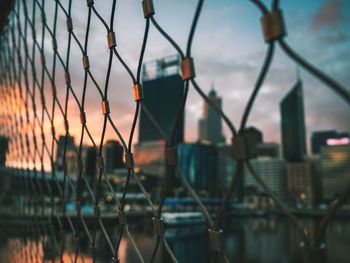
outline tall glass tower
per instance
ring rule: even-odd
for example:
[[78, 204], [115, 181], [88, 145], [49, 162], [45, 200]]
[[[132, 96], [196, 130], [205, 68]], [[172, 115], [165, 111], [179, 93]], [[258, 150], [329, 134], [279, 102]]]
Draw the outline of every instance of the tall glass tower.
[[[183, 98], [184, 92], [184, 83], [179, 73], [178, 67], [179, 61], [177, 56], [172, 56], [144, 64], [143, 83], [144, 100], [143, 102], [149, 111], [165, 132], [170, 139], [177, 112]], [[164, 139], [144, 111], [145, 110], [141, 110], [140, 118], [139, 143], [164, 140]], [[177, 144], [183, 142], [184, 138], [184, 110], [180, 117], [179, 125], [177, 129], [176, 140]], [[155, 73], [153, 77], [151, 69], [152, 63], [155, 64]]]
[[[220, 115], [209, 105], [204, 101], [204, 112], [203, 117], [199, 121], [199, 140], [206, 141], [216, 144], [225, 142], [225, 138], [222, 131], [222, 124]], [[221, 109], [222, 107], [222, 98], [218, 97], [216, 92], [213, 87], [209, 93], [208, 96], [211, 102]]]
[[283, 156], [286, 161], [291, 162], [302, 162], [306, 155], [306, 133], [304, 115], [303, 95], [302, 82], [299, 78], [294, 86], [291, 90], [280, 103], [281, 123], [282, 146], [283, 150]]

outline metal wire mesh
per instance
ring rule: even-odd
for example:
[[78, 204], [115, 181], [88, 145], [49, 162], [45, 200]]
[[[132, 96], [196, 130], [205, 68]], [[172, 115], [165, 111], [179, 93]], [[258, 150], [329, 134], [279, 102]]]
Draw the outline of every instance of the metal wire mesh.
[[[162, 217], [162, 210], [165, 198], [177, 177], [197, 204], [206, 219], [212, 252], [211, 262], [229, 262], [223, 247], [224, 216], [227, 207], [246, 166], [256, 180], [300, 231], [305, 243], [305, 262], [311, 261], [316, 257], [328, 223], [350, 194], [350, 183], [342, 198], [335, 203], [321, 222], [314, 237], [309, 236], [301, 222], [274, 194], [257, 174], [250, 162], [246, 149], [248, 142], [245, 136], [246, 124], [256, 98], [272, 63], [276, 44], [293, 60], [306, 70], [329, 86], [333, 91], [350, 103], [350, 95], [346, 89], [299, 56], [284, 40], [285, 31], [279, 1], [273, 1], [271, 11], [261, 1], [251, 0], [261, 11], [265, 40], [267, 44], [266, 58], [246, 107], [238, 131], [225, 113], [211, 101], [197, 84], [193, 58], [191, 52], [193, 39], [204, 1], [199, 0], [195, 11], [184, 51], [156, 20], [156, 9], [151, 0], [142, 1], [145, 20], [145, 28], [137, 65], [128, 65], [119, 54], [115, 33], [115, 14], [117, 7], [116, 0], [112, 1], [109, 17], [104, 17], [96, 7], [93, 0], [86, 0], [86, 10], [78, 10], [87, 13], [85, 28], [75, 28], [72, 16], [72, 0], [66, 1], [57, 0], [47, 6], [44, 0], [14, 1], [14, 6], [0, 40], [0, 71], [2, 111], [0, 115], [0, 135], [10, 139], [7, 155], [14, 168], [1, 168], [2, 173], [17, 178], [17, 187], [22, 189], [26, 196], [17, 208], [21, 235], [20, 241], [8, 244], [8, 250], [18, 262], [43, 262], [43, 247], [50, 246], [52, 250], [52, 261], [55, 255], [63, 262], [84, 262], [88, 256], [96, 263], [99, 246], [96, 240], [98, 232], [105, 238], [112, 262], [119, 262], [119, 251], [123, 235], [131, 241], [133, 251], [141, 263], [146, 261], [131, 233], [125, 207], [130, 181], [135, 180], [151, 210], [156, 239], [150, 262], [154, 262], [161, 245], [165, 248], [172, 262], [178, 262], [166, 240]], [[194, 89], [207, 103], [217, 111], [231, 132], [233, 157], [238, 163], [222, 203], [214, 214], [208, 210], [179, 168], [176, 149], [176, 134], [190, 87]], [[170, 138], [143, 102], [141, 78], [141, 68], [146, 48], [150, 26], [154, 27], [180, 55], [185, 91], [179, 105]], [[159, 197], [152, 198], [143, 185], [139, 175], [135, 173], [132, 148], [135, 129], [141, 108], [155, 126], [166, 142], [167, 175]], [[130, 90], [134, 91], [135, 108], [134, 115], [127, 140], [122, 134], [109, 104], [111, 63], [119, 63], [130, 78]], [[105, 175], [103, 148], [107, 127], [112, 129], [124, 148], [128, 170], [121, 196]], [[103, 81], [95, 76], [99, 61], [89, 61], [89, 40], [94, 37], [91, 33], [92, 20], [105, 28], [107, 36], [105, 42], [109, 49], [108, 64]], [[86, 93], [88, 89], [95, 89], [102, 106], [103, 127], [98, 141], [91, 135], [89, 117], [86, 111]], [[77, 118], [81, 121], [79, 144], [76, 151], [78, 172], [75, 180], [67, 167], [70, 126]], [[97, 180], [93, 185], [84, 174], [82, 156], [83, 144], [86, 140], [97, 149]], [[113, 218], [120, 228], [119, 234], [111, 233], [106, 226], [101, 211], [101, 201], [103, 189], [110, 191], [116, 203]], [[55, 150], [60, 149], [57, 128], [63, 123], [65, 137], [63, 151], [57, 153], [62, 159], [63, 173], [59, 173], [55, 164]], [[91, 219], [82, 213], [82, 189], [86, 189], [94, 209], [92, 224], [86, 222]], [[82, 66], [80, 71], [71, 67], [72, 59], [71, 48], [74, 44], [81, 52]], [[81, 252], [80, 241], [86, 237], [90, 246], [89, 256]], [[83, 77], [83, 87], [74, 86], [72, 78], [75, 74]], [[68, 252], [66, 242], [67, 233], [73, 237], [74, 250]], [[75, 214], [67, 213], [68, 202], [75, 202]], [[73, 105], [78, 108], [79, 116], [71, 116], [70, 109]], [[36, 244], [26, 242], [28, 236], [34, 237]], [[52, 40], [52, 46], [45, 41], [47, 34]], [[44, 165], [49, 160], [49, 173]], [[66, 29], [62, 24], [62, 15], [65, 19]], [[60, 37], [65, 29], [65, 38]], [[137, 69], [134, 74], [132, 67]]]

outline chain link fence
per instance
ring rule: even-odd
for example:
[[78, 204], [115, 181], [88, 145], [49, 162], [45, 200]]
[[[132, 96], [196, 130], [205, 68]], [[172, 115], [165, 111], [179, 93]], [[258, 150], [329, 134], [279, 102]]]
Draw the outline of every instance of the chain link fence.
[[[186, 47], [180, 47], [157, 20], [156, 8], [151, 0], [142, 0], [145, 27], [137, 65], [128, 65], [119, 53], [116, 39], [115, 16], [117, 0], [110, 1], [110, 14], [105, 17], [92, 0], [87, 0], [85, 10], [72, 10], [72, 0], [48, 2], [44, 0], [18, 0], [13, 2], [13, 7], [1, 37], [0, 46], [0, 72], [1, 90], [0, 135], [8, 140], [7, 161], [11, 166], [1, 168], [2, 174], [16, 178], [13, 190], [26, 197], [15, 203], [16, 220], [11, 220], [3, 206], [2, 227], [14, 225], [19, 235], [18, 241], [7, 244], [8, 254], [17, 262], [39, 262], [47, 260], [66, 262], [96, 262], [100, 244], [97, 240], [97, 235], [102, 235], [106, 241], [108, 253], [114, 256], [108, 261], [119, 262], [121, 243], [123, 237], [128, 239], [138, 262], [156, 262], [160, 248], [164, 248], [171, 262], [178, 262], [166, 239], [162, 212], [165, 199], [177, 177], [198, 206], [206, 221], [211, 252], [210, 262], [230, 262], [224, 247], [225, 242], [223, 218], [245, 167], [297, 228], [305, 245], [304, 262], [320, 262], [320, 248], [326, 232], [328, 222], [334, 216], [350, 194], [350, 181], [342, 198], [332, 205], [326, 216], [321, 220], [314, 235], [310, 235], [304, 225], [270, 189], [254, 170], [250, 162], [249, 137], [245, 130], [250, 113], [272, 62], [277, 44], [288, 57], [325, 84], [350, 104], [350, 94], [345, 88], [313, 66], [296, 53], [283, 38], [286, 34], [282, 11], [277, 0], [272, 1], [271, 9], [258, 0], [251, 1], [262, 13], [261, 21], [263, 33], [267, 47], [265, 60], [237, 129], [225, 113], [208, 98], [196, 81], [195, 60], [191, 53], [193, 41], [204, 0], [199, 0], [189, 30]], [[229, 129], [232, 136], [232, 158], [237, 161], [236, 169], [224, 198], [214, 213], [208, 209], [179, 168], [176, 145], [176, 134], [190, 87], [194, 89], [220, 116]], [[178, 103], [177, 115], [170, 138], [144, 103], [141, 79], [141, 71], [149, 34], [150, 27], [154, 27], [157, 31], [175, 50], [181, 59], [181, 73], [185, 88], [183, 96]], [[136, 173], [132, 149], [137, 121], [142, 109], [166, 142], [165, 156], [167, 163], [167, 173], [159, 196], [151, 196], [143, 185], [140, 175]], [[125, 208], [130, 181], [135, 181], [146, 203], [145, 212], [153, 226], [156, 240], [149, 258], [145, 258], [130, 229], [130, 218]], [[112, 63], [118, 64], [130, 78], [130, 91], [135, 102], [134, 115], [127, 138], [121, 132], [109, 101], [111, 83], [110, 79]], [[127, 173], [121, 194], [107, 177], [104, 165], [103, 147], [107, 128], [111, 128], [124, 148]], [[91, 32], [92, 23], [97, 23], [104, 28], [106, 37], [104, 41], [110, 51], [108, 56], [101, 55], [100, 59], [107, 62], [104, 79], [96, 77], [100, 61], [89, 60], [89, 40], [95, 37]], [[103, 121], [102, 131], [98, 138], [92, 135], [87, 108], [86, 95], [88, 89], [94, 89], [97, 95], [95, 99], [101, 103], [102, 111], [100, 117]], [[70, 127], [79, 118], [81, 123], [79, 142], [76, 152], [77, 178], [73, 176], [67, 166], [70, 132]], [[95, 183], [91, 183], [84, 172], [82, 155], [84, 142], [91, 144], [97, 151], [96, 165], [98, 171]], [[101, 208], [104, 191], [109, 191], [116, 205], [111, 220], [119, 229], [118, 234], [108, 230]], [[84, 12], [86, 19], [84, 28], [76, 28], [71, 12]], [[82, 60], [80, 72], [70, 52], [73, 46], [79, 50]], [[82, 212], [82, 201], [88, 199], [93, 208], [93, 216], [88, 216]], [[80, 245], [83, 238], [89, 243], [89, 253], [82, 253]], [[61, 158], [63, 172], [58, 171], [54, 160], [59, 149], [57, 158]], [[67, 234], [72, 237], [74, 250], [67, 250]], [[59, 147], [60, 141], [57, 130], [64, 133], [63, 147]], [[74, 78], [83, 78], [82, 86], [74, 85]], [[70, 110], [73, 106], [77, 108], [80, 116], [73, 116]], [[48, 247], [52, 253], [44, 259], [43, 249]], [[67, 205], [74, 202], [74, 213], [68, 212]], [[36, 242], [28, 242], [29, 236]], [[146, 206], [152, 208], [146, 211]]]

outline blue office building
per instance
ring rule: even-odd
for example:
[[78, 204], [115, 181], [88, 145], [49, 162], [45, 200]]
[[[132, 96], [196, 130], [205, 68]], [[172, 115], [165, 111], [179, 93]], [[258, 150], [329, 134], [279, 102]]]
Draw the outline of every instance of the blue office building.
[[183, 174], [188, 180], [192, 187], [197, 190], [213, 190], [216, 180], [217, 150], [215, 146], [206, 144], [193, 143], [193, 144], [188, 143], [179, 145], [178, 149], [179, 155], [179, 162], [180, 168]]

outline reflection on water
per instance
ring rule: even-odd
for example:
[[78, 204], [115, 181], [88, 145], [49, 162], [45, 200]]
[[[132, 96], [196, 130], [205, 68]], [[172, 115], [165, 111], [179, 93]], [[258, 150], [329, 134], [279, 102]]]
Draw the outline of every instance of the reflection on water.
[[[303, 262], [305, 251], [300, 234], [288, 220], [280, 218], [242, 218], [227, 222], [225, 237], [225, 250], [231, 262]], [[211, 253], [208, 246], [207, 231], [205, 226], [191, 226], [182, 227], [166, 227], [166, 238], [179, 262], [210, 262]], [[46, 262], [59, 262], [57, 251], [54, 261], [49, 260], [54, 250], [48, 246], [49, 242], [45, 238], [35, 241], [25, 241], [13, 238], [1, 242], [0, 258], [2, 262], [23, 262], [23, 253], [28, 262], [36, 262], [44, 257]], [[350, 262], [350, 221], [334, 220], [328, 228], [327, 236], [321, 258], [317, 259], [317, 262]], [[155, 237], [151, 226], [139, 225], [132, 225], [130, 229], [134, 239], [146, 262], [149, 262], [155, 242]], [[119, 253], [120, 262], [125, 263], [139, 262], [139, 261], [130, 241], [125, 236], [121, 243]], [[100, 231], [97, 236], [97, 262], [110, 262], [111, 254], [106, 240]], [[79, 245], [81, 257], [76, 262], [91, 262], [89, 243], [87, 236], [82, 236]], [[64, 262], [74, 262], [75, 240], [68, 234], [65, 239], [67, 250], [64, 255]], [[315, 222], [311, 220], [304, 220], [305, 230], [309, 236], [313, 236], [315, 229]], [[170, 256], [162, 248], [158, 253], [156, 262], [171, 262]], [[108, 229], [114, 245], [118, 235], [118, 227]]]

